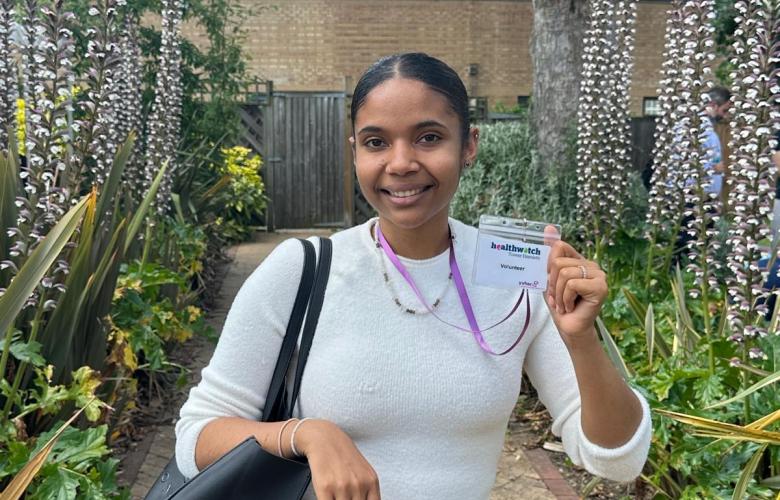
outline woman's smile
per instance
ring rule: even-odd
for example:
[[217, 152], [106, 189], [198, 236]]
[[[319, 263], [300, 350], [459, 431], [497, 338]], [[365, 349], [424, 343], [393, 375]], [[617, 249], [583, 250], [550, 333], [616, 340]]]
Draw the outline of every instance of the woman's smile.
[[380, 188], [380, 192], [392, 203], [398, 206], [411, 206], [432, 190], [435, 186], [431, 184], [427, 185], [421, 185], [413, 187], [404, 186], [400, 187], [394, 187]]

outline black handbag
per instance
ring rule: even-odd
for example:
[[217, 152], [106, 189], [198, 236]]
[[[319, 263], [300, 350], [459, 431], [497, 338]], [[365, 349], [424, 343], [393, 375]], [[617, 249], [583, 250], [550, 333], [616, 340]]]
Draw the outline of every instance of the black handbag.
[[[144, 499], [149, 500], [263, 499], [282, 500], [301, 500], [311, 481], [311, 472], [305, 460], [289, 460], [265, 451], [253, 436], [251, 436], [188, 481], [178, 469], [174, 455]], [[300, 384], [322, 306], [330, 270], [332, 247], [330, 239], [321, 238], [319, 258], [315, 265], [315, 250], [313, 244], [306, 240], [300, 240], [304, 247], [304, 264], [302, 276], [289, 322], [269, 387], [261, 421], [268, 422], [280, 421], [289, 419], [300, 389]], [[295, 349], [300, 334], [301, 338], [297, 367], [294, 375], [292, 393], [288, 395], [287, 387], [288, 371]], [[302, 329], [304, 316], [306, 320]]]

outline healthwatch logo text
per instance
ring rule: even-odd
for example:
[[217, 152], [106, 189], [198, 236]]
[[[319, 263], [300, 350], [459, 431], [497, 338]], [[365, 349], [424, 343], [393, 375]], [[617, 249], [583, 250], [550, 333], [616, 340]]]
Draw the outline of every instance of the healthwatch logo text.
[[520, 254], [537, 256], [541, 255], [540, 249], [535, 247], [529, 247], [517, 246], [513, 244], [498, 244], [494, 242], [491, 242], [491, 248], [508, 252], [516, 254]]

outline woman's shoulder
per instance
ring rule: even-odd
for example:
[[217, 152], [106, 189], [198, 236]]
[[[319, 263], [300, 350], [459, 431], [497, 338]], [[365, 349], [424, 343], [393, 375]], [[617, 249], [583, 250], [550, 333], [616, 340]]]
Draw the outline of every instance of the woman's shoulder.
[[[334, 260], [345, 255], [355, 255], [355, 250], [370, 243], [370, 237], [366, 228], [367, 222], [344, 230], [339, 231], [327, 236], [319, 235], [310, 236], [305, 239], [313, 244], [316, 256], [319, 256], [321, 245], [321, 239], [326, 237], [331, 240], [334, 250]], [[284, 272], [288, 270], [298, 270], [302, 267], [304, 255], [304, 248], [300, 238], [291, 237], [278, 244], [263, 262], [259, 264], [257, 270], [264, 268]], [[344, 253], [345, 249], [350, 250]]]

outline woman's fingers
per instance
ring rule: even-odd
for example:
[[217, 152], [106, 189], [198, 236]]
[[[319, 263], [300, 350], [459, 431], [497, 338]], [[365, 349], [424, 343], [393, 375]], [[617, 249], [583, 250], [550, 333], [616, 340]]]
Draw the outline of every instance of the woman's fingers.
[[578, 271], [577, 277], [582, 277], [582, 270], [578, 267], [581, 265], [585, 267], [587, 277], [592, 277], [593, 273], [600, 269], [597, 263], [580, 258], [570, 257], [559, 257], [554, 259], [550, 258], [548, 262], [548, 293], [554, 297], [556, 296], [556, 290], [559, 279], [559, 275], [562, 269], [573, 268]]
[[559, 314], [573, 311], [578, 297], [583, 297], [595, 303], [600, 303], [602, 291], [606, 276], [596, 263], [590, 261], [566, 258], [560, 259], [551, 269], [547, 295], [551, 299], [550, 304]]
[[544, 244], [551, 246], [556, 242], [560, 240], [560, 233], [556, 227], [552, 225], [547, 225], [544, 230]]

